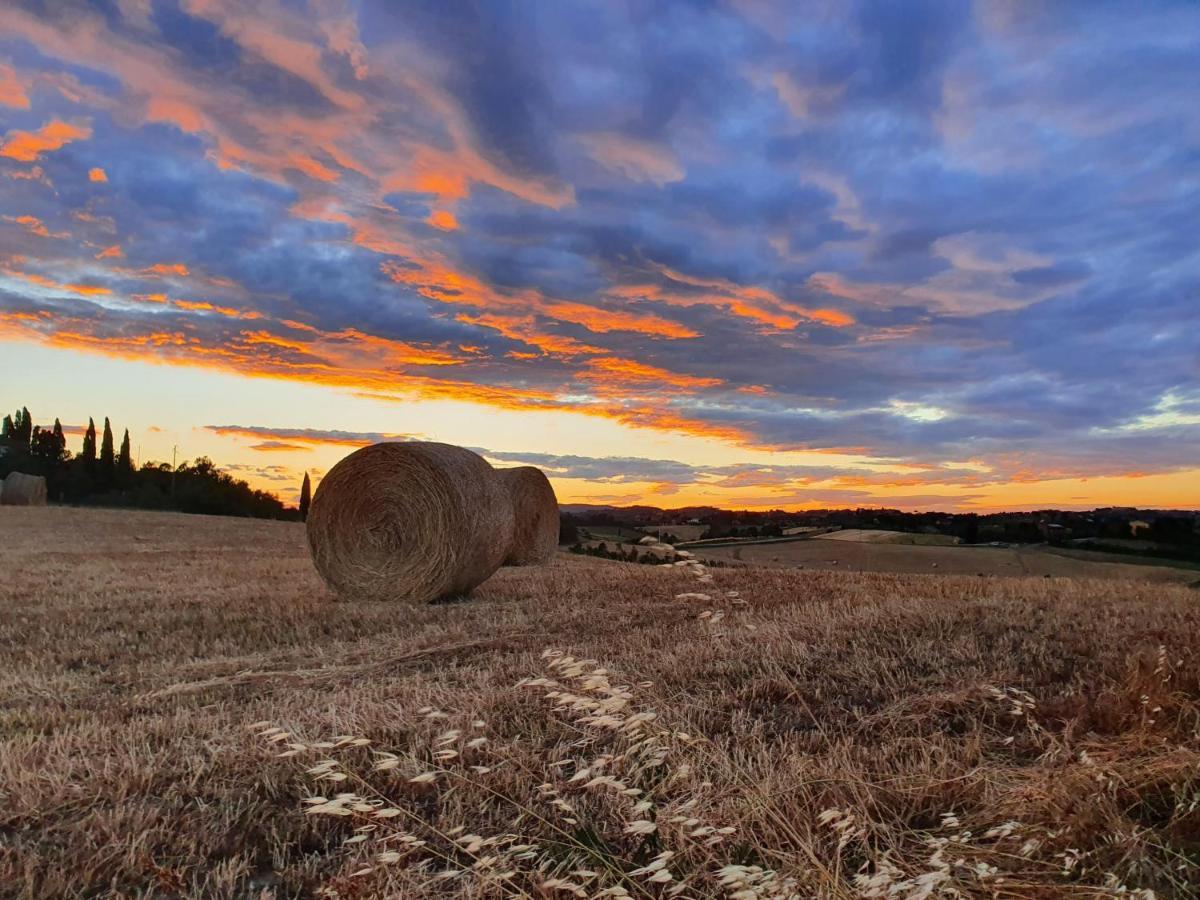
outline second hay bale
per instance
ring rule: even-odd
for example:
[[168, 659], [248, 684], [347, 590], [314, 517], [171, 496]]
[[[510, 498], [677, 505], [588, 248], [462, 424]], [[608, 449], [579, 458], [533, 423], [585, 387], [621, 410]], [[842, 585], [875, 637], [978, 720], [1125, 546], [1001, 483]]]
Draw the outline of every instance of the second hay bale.
[[[537, 483], [531, 475], [510, 476], [492, 468], [482, 457], [461, 447], [433, 442], [379, 443], [354, 452], [334, 466], [317, 487], [307, 518], [308, 541], [317, 570], [341, 597], [421, 603], [468, 592], [508, 561], [534, 562], [550, 558], [544, 546], [547, 527], [542, 517], [531, 527], [525, 520], [529, 506], [524, 486]], [[554, 508], [553, 522], [557, 530], [557, 504], [547, 481], [532, 506], [545, 505], [547, 491]]]
[[559, 516], [557, 500], [552, 487], [544, 473], [535, 467], [526, 466], [514, 468], [494, 470], [499, 479], [505, 484], [511, 497], [514, 513], [514, 532], [511, 550], [505, 561], [507, 565], [525, 565], [542, 564], [552, 559], [557, 549], [559, 532]]
[[0, 505], [15, 506], [45, 506], [47, 502], [47, 483], [44, 477], [25, 474], [18, 472], [11, 472], [6, 478], [0, 481]]

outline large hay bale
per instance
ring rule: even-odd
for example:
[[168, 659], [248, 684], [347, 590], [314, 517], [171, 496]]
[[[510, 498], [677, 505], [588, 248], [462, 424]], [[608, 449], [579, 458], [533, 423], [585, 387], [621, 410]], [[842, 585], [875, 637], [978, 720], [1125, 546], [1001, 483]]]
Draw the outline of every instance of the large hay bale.
[[557, 549], [559, 532], [559, 514], [556, 496], [545, 474], [535, 467], [525, 466], [516, 468], [495, 470], [496, 474], [507, 487], [512, 500], [515, 526], [512, 546], [505, 565], [533, 565], [545, 563], [552, 559]]
[[0, 505], [17, 506], [45, 506], [47, 502], [47, 487], [45, 478], [41, 476], [35, 476], [13, 471], [3, 481], [3, 487], [0, 493]]
[[519, 529], [534, 536], [518, 551], [514, 548], [518, 504], [522, 510], [544, 507], [547, 484], [538, 486], [540, 500], [531, 505], [517, 487], [535, 482], [529, 475], [503, 476], [478, 455], [461, 447], [431, 442], [380, 443], [356, 451], [335, 465], [318, 485], [308, 513], [307, 532], [314, 563], [325, 581], [343, 598], [389, 600], [417, 603], [468, 593], [512, 557], [528, 561], [544, 557], [544, 521]]

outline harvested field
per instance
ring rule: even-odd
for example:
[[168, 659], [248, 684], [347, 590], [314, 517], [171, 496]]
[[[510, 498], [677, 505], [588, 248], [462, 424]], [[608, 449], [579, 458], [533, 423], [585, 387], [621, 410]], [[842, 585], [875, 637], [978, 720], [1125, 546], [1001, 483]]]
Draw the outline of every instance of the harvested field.
[[842, 529], [822, 534], [814, 535], [813, 539], [843, 541], [863, 543], [930, 546], [954, 546], [960, 542], [958, 538], [952, 536], [939, 534], [923, 534], [873, 529]]
[[[0, 895], [18, 897], [102, 896], [365, 897], [633, 896], [728, 897], [908, 897], [1095, 898], [1153, 890], [1158, 897], [1194, 897], [1200, 878], [1200, 603], [1196, 592], [1176, 585], [1093, 579], [991, 578], [723, 567], [706, 585], [680, 571], [562, 556], [549, 568], [501, 569], [470, 601], [401, 609], [389, 603], [336, 602], [312, 569], [300, 524], [110, 511], [0, 509]], [[837, 551], [961, 554], [970, 549], [843, 545]]]
[[1173, 565], [1158, 561], [1145, 562], [1112, 555], [1093, 554], [1082, 551], [1066, 552], [1044, 547], [936, 546], [907, 545], [849, 540], [826, 540], [823, 535], [815, 538], [773, 543], [736, 545], [697, 549], [697, 553], [707, 559], [732, 560], [758, 566], [865, 572], [922, 574], [931, 573], [982, 576], [1133, 580], [1187, 585], [1200, 582], [1200, 568], [1184, 563]]

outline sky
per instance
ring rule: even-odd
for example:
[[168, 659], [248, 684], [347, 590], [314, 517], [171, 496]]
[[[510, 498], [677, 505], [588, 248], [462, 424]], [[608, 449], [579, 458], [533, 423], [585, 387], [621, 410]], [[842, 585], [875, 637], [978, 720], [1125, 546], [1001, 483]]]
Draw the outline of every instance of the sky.
[[541, 465], [564, 503], [981, 510], [1118, 505], [1200, 508], [1200, 7], [1193, 3], [853, 2], [478, 2], [369, 0], [11, 0], [0, 6], [0, 404], [67, 425], [71, 450], [89, 415], [128, 429], [140, 461], [203, 456], [294, 503], [303, 471], [318, 476], [357, 446], [417, 437], [471, 446], [498, 465]]

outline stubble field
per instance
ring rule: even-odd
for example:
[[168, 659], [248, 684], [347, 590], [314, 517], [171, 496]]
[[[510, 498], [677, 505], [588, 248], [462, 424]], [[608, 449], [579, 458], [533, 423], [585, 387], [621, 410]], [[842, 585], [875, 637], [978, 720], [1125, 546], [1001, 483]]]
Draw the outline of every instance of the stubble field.
[[1044, 546], [994, 547], [981, 545], [945, 546], [901, 543], [902, 538], [935, 538], [941, 536], [901, 535], [897, 541], [855, 540], [854, 531], [839, 540], [836, 533], [795, 541], [703, 548], [704, 558], [737, 561], [756, 566], [887, 573], [944, 574], [984, 577], [1043, 577], [1090, 580], [1127, 580], [1186, 585], [1200, 583], [1200, 567], [1187, 563], [1169, 564], [1161, 560], [1146, 560], [1094, 552], [1066, 550]]
[[1186, 586], [1117, 580], [916, 575], [742, 567], [713, 570], [710, 584], [680, 571], [563, 556], [548, 569], [504, 569], [467, 601], [420, 608], [333, 601], [311, 569], [300, 525], [163, 514], [0, 509], [0, 887], [4, 896], [467, 897], [1001, 897], [1196, 896], [1200, 875], [1200, 594]]

